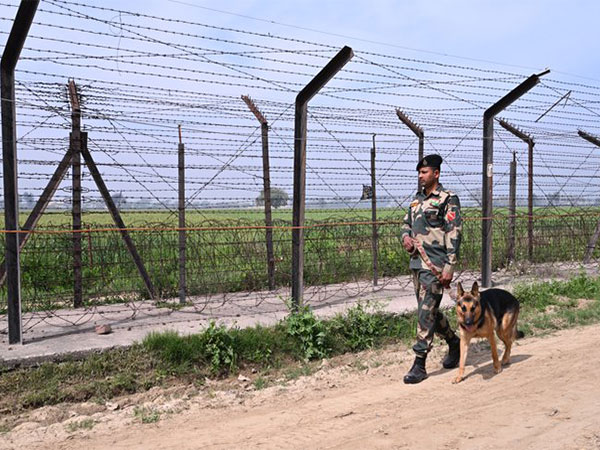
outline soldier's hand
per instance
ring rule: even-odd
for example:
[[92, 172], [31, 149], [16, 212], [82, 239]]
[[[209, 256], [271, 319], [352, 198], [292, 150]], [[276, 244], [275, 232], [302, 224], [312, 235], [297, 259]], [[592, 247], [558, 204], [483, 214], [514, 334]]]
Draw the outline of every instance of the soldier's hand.
[[442, 272], [441, 276], [440, 277], [440, 282], [445, 288], [449, 288], [453, 277], [453, 275], [447, 272]]
[[414, 245], [412, 239], [407, 235], [405, 235], [403, 239], [403, 246], [405, 250], [411, 253], [412, 253], [414, 249]]

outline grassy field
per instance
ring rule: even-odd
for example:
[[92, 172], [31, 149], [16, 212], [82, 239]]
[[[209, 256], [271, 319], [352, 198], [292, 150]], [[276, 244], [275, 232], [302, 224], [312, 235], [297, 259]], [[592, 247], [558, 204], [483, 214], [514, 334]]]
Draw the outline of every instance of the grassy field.
[[[187, 282], [189, 295], [260, 290], [268, 288], [265, 231], [257, 227], [263, 226], [262, 212], [257, 209], [233, 211], [218, 210], [189, 212], [186, 219], [189, 227], [207, 227], [187, 232]], [[318, 285], [370, 279], [372, 275], [371, 225], [356, 223], [370, 221], [370, 211], [353, 211], [313, 210], [306, 213], [305, 248], [305, 284]], [[83, 234], [83, 282], [85, 303], [90, 304], [126, 301], [149, 296], [119, 233], [114, 230], [108, 212], [83, 214], [83, 228], [91, 230]], [[32, 236], [22, 254], [22, 297], [24, 311], [62, 308], [72, 303], [73, 281], [71, 232], [50, 234], [37, 233]], [[123, 216], [126, 226], [144, 228], [130, 233], [160, 297], [166, 298], [178, 296], [178, 232], [164, 229], [176, 227], [177, 217], [167, 212], [140, 212], [124, 211]], [[559, 210], [538, 209], [534, 224], [534, 249], [533, 262], [581, 261], [588, 241], [596, 226], [598, 218], [596, 210], [571, 210], [563, 208]], [[379, 210], [379, 247], [378, 260], [380, 277], [395, 276], [408, 273], [408, 255], [402, 249], [398, 241], [404, 210]], [[291, 275], [291, 214], [289, 210], [275, 210], [273, 235], [277, 286], [289, 286]], [[476, 210], [465, 209], [460, 269], [478, 269], [481, 261], [481, 223]], [[493, 268], [506, 266], [508, 224], [506, 210], [498, 210], [494, 223]], [[62, 212], [45, 214], [39, 225], [38, 230], [69, 231], [71, 216]], [[527, 261], [527, 219], [520, 215], [516, 221], [516, 261]], [[6, 308], [5, 287], [0, 289], [0, 311]]]

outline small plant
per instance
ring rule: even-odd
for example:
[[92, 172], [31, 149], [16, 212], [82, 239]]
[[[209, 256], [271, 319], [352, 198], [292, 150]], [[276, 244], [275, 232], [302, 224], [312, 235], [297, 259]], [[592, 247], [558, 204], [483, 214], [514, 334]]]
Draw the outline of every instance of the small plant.
[[313, 369], [309, 364], [304, 364], [298, 367], [293, 367], [287, 370], [285, 374], [286, 380], [293, 380], [297, 379], [301, 376], [308, 376], [313, 373]]
[[223, 325], [217, 326], [213, 320], [204, 332], [202, 336], [204, 343], [204, 349], [205, 355], [210, 365], [212, 373], [218, 373], [230, 371], [236, 366], [237, 356], [232, 335]]
[[365, 305], [358, 303], [357, 305], [349, 309], [344, 316], [337, 316], [332, 323], [332, 327], [345, 338], [347, 345], [351, 351], [358, 351], [374, 347], [377, 338], [383, 334], [385, 328], [385, 324], [382, 315], [378, 314], [374, 306], [375, 311], [367, 311], [370, 307], [369, 302]]
[[258, 390], [264, 389], [268, 384], [268, 380], [264, 378], [261, 376], [260, 376], [254, 380], [253, 384], [255, 389]]
[[298, 310], [290, 313], [285, 320], [287, 332], [290, 336], [298, 340], [304, 359], [309, 360], [327, 356], [326, 339], [327, 335], [324, 323], [316, 317], [311, 309], [306, 304]]
[[67, 431], [71, 433], [75, 432], [79, 430], [89, 430], [93, 428], [96, 423], [93, 419], [89, 418], [67, 424], [66, 427]]
[[134, 417], [135, 417], [145, 424], [158, 422], [160, 419], [160, 414], [158, 411], [143, 407], [136, 406], [134, 409]]

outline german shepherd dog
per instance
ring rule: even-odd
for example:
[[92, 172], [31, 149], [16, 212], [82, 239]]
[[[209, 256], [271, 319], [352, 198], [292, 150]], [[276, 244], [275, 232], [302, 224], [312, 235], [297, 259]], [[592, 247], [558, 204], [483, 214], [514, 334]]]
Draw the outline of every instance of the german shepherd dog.
[[[488, 339], [491, 349], [495, 373], [500, 373], [503, 365], [509, 364], [512, 344], [517, 337], [522, 337], [523, 333], [517, 330], [517, 321], [520, 307], [517, 299], [510, 293], [504, 290], [492, 288], [480, 292], [477, 282], [474, 283], [470, 292], [465, 292], [460, 281], [457, 287], [456, 308], [457, 318], [460, 331], [460, 356], [459, 371], [453, 383], [462, 382], [464, 373], [469, 344], [473, 337], [484, 337]], [[499, 361], [496, 341], [494, 331], [506, 346], [501, 361]]]

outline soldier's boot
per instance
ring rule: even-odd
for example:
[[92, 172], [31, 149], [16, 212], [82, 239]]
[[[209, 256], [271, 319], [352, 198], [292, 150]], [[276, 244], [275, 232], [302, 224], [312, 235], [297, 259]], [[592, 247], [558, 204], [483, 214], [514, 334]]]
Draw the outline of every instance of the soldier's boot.
[[408, 373], [404, 376], [403, 380], [405, 384], [415, 384], [419, 383], [424, 380], [428, 377], [425, 367], [426, 358], [417, 356], [411, 368]]
[[454, 336], [454, 338], [448, 341], [449, 349], [448, 353], [443, 361], [443, 367], [447, 369], [451, 369], [457, 367], [459, 362], [460, 356], [460, 340], [458, 336]]

